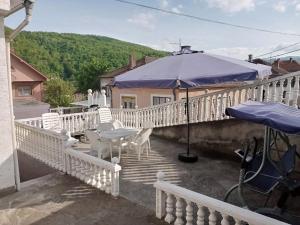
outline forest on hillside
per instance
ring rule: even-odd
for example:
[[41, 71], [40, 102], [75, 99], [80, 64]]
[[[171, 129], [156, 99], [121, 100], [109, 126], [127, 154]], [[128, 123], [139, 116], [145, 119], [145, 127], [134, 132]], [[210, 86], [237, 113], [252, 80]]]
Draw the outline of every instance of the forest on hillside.
[[85, 92], [87, 88], [96, 88], [100, 85], [97, 81], [98, 76], [105, 73], [128, 64], [129, 55], [134, 54], [137, 59], [147, 56], [163, 57], [168, 53], [162, 51], [158, 51], [145, 46], [130, 43], [103, 36], [73, 34], [63, 33], [41, 32], [34, 32], [22, 31], [12, 43], [12, 48], [14, 52], [39, 70], [48, 77], [59, 77], [65, 80], [69, 80], [76, 86], [79, 91]]

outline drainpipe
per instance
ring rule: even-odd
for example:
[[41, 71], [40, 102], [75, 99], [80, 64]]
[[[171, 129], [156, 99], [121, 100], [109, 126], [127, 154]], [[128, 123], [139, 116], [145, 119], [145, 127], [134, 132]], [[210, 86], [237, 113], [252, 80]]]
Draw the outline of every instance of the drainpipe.
[[7, 61], [8, 81], [8, 85], [11, 86], [9, 93], [9, 98], [11, 106], [10, 109], [10, 113], [13, 118], [11, 121], [12, 124], [11, 124], [13, 136], [13, 148], [14, 170], [15, 180], [16, 190], [19, 191], [20, 189], [20, 179], [19, 168], [17, 151], [17, 147], [15, 129], [13, 106], [12, 88], [11, 73], [11, 69], [10, 48], [10, 43], [21, 31], [26, 25], [28, 25], [31, 19], [34, 0], [25, 0], [24, 3], [12, 10], [7, 16], [19, 10], [24, 7], [25, 7], [26, 16], [22, 23], [10, 34], [6, 41], [6, 55]]
[[[7, 42], [11, 42], [21, 31], [26, 25], [28, 25], [31, 20], [32, 16], [32, 12], [34, 3], [35, 0], [25, 0], [23, 5], [25, 8], [26, 16], [24, 20], [22, 22], [10, 35]], [[16, 10], [13, 10], [13, 12], [16, 12]]]

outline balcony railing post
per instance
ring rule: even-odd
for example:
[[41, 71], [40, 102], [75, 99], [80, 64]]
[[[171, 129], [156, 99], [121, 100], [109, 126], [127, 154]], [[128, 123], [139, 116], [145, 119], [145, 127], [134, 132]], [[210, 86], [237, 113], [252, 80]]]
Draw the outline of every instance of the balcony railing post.
[[114, 170], [111, 171], [111, 183], [112, 181], [111, 188], [112, 189], [111, 192], [112, 196], [117, 197], [119, 196], [119, 171], [116, 171], [115, 168], [117, 164], [119, 161], [119, 159], [115, 157], [112, 159], [112, 163], [114, 166]]
[[[162, 190], [158, 189], [156, 189], [156, 217], [160, 219], [161, 219], [165, 216], [166, 212], [166, 199], [165, 195]], [[165, 176], [163, 172], [159, 171], [157, 174], [157, 183], [162, 182], [164, 180], [164, 176]]]

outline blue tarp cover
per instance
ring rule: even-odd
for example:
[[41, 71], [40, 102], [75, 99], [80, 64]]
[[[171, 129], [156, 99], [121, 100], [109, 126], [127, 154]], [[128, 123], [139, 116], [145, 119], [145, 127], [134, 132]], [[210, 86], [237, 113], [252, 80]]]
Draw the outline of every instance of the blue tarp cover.
[[174, 88], [178, 87], [183, 88], [188, 88], [211, 85], [229, 82], [238, 82], [249, 81], [268, 76], [272, 74], [270, 66], [250, 63], [246, 61], [236, 59], [228, 57], [204, 53], [193, 53], [191, 54], [184, 54], [164, 57], [115, 77], [113, 84], [120, 88], [143, 88], [147, 87], [152, 88]]
[[226, 108], [226, 115], [240, 119], [250, 121], [256, 123], [263, 124], [274, 129], [281, 131], [288, 134], [300, 134], [300, 110], [280, 103], [264, 103], [252, 101], [248, 101], [244, 103], [233, 107]]

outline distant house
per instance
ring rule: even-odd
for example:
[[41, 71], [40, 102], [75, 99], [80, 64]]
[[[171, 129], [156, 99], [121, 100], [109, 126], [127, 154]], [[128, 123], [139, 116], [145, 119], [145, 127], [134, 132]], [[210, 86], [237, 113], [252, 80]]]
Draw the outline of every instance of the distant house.
[[39, 71], [24, 60], [15, 54], [11, 52], [11, 72], [12, 90], [14, 106], [14, 112], [16, 119], [35, 117], [39, 116], [43, 113], [48, 112], [49, 108], [49, 104], [42, 102], [43, 98], [44, 91], [43, 87], [44, 83], [47, 79], [47, 77]]
[[15, 54], [11, 52], [11, 69], [12, 81], [13, 99], [22, 99], [42, 101], [43, 97], [43, 84], [48, 78], [24, 60]]
[[130, 55], [128, 65], [126, 65], [122, 67], [105, 74], [100, 76], [100, 89], [105, 89], [106, 91], [107, 96], [111, 97], [110, 85], [115, 77], [126, 72], [144, 65], [154, 61], [158, 58], [154, 57], [152, 57], [146, 56], [141, 59], [137, 60], [136, 59], [134, 55]]
[[290, 60], [283, 60], [277, 59], [272, 65], [272, 69], [275, 74], [285, 74], [293, 72], [300, 71], [300, 63], [295, 60], [293, 60], [293, 58], [288, 59]]
[[300, 63], [292, 58], [285, 60], [278, 59], [276, 60], [272, 63], [266, 61], [266, 60], [261, 59], [257, 58], [259, 59], [255, 59], [251, 62], [258, 64], [262, 64], [272, 66], [272, 71], [273, 75], [271, 76], [276, 76], [281, 75], [288, 74], [288, 73], [300, 71]]

